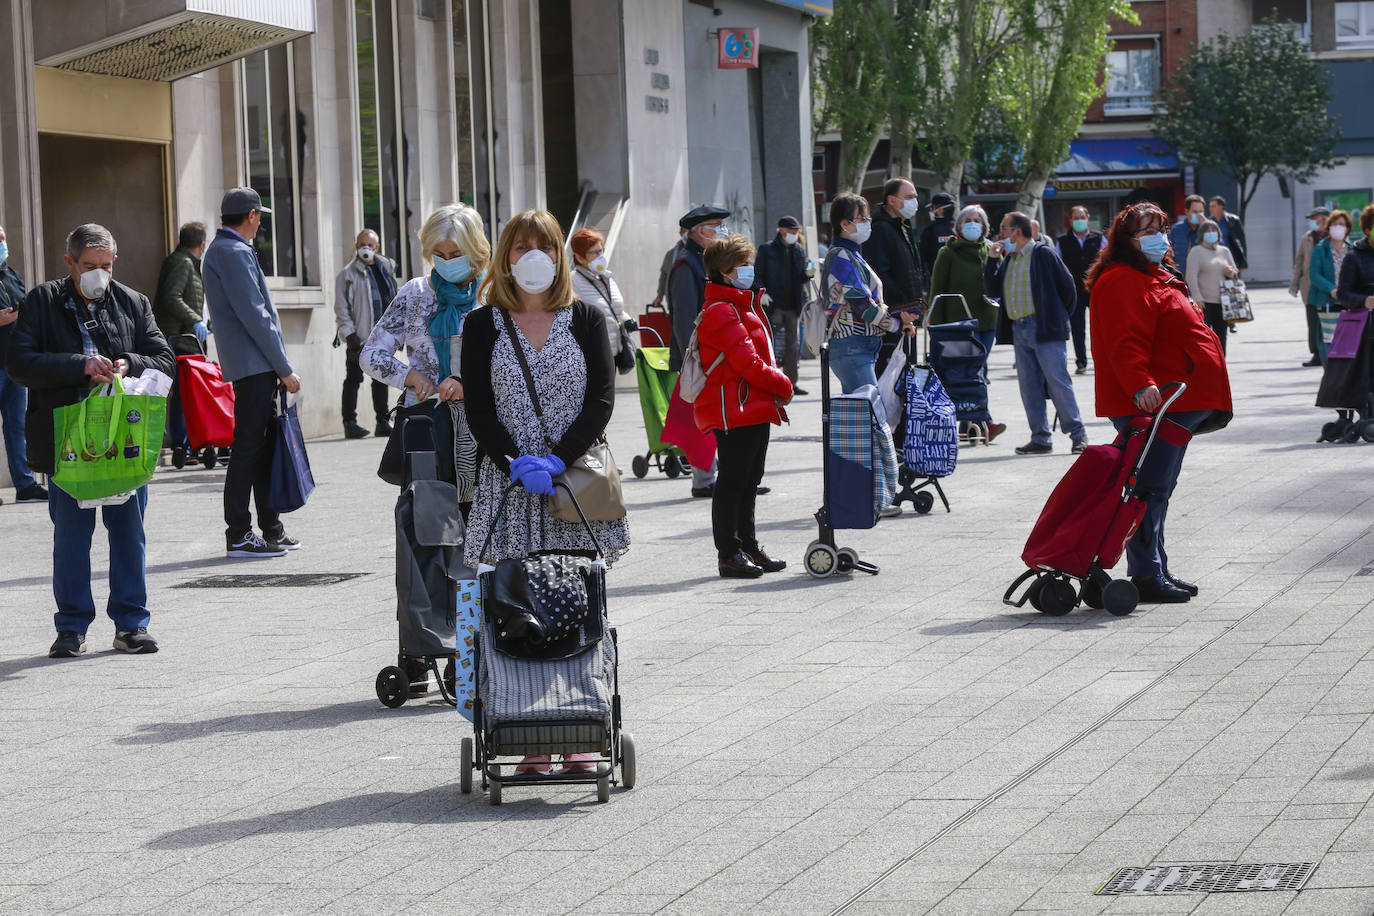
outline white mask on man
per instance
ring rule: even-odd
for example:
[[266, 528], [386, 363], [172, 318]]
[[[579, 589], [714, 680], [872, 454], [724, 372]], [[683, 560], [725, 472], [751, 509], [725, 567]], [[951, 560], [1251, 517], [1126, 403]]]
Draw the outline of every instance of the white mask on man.
[[358, 256], [364, 263], [369, 264], [373, 262], [375, 255], [375, 249], [370, 246], [365, 245], [358, 249]]
[[915, 217], [919, 209], [919, 202], [917, 198], [910, 198], [902, 202], [899, 212], [901, 217], [905, 219], [910, 219]]
[[87, 300], [96, 301], [104, 297], [111, 280], [111, 273], [101, 268], [97, 268], [80, 274], [79, 287], [81, 293]]
[[798, 239], [798, 233], [792, 232], [794, 233], [781, 233], [781, 239], [785, 245], [795, 245]]

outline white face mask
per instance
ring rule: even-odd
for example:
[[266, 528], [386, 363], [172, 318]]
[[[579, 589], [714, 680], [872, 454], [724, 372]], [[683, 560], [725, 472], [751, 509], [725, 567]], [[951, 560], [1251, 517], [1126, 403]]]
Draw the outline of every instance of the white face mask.
[[375, 250], [370, 246], [363, 246], [357, 250], [358, 256], [364, 263], [371, 264], [375, 256]]
[[552, 259], [541, 250], [535, 249], [524, 254], [511, 268], [516, 283], [526, 292], [532, 294], [539, 294], [547, 291], [553, 285], [557, 268]]
[[598, 274], [605, 272], [608, 268], [608, 261], [603, 253], [591, 261], [588, 265], [589, 269]]
[[111, 280], [111, 273], [102, 269], [98, 268], [81, 274], [79, 282], [79, 288], [82, 295], [87, 299], [93, 301], [101, 299], [105, 294]]
[[799, 237], [797, 233], [784, 233], [780, 235], [783, 243], [787, 245], [795, 245]]
[[1342, 224], [1335, 224], [1329, 228], [1329, 235], [1333, 240], [1340, 241], [1344, 240], [1347, 234], [1347, 228]]
[[855, 228], [849, 238], [857, 244], [862, 245], [868, 240], [871, 234], [871, 221], [856, 222]]
[[910, 198], [902, 202], [899, 212], [902, 218], [909, 219], [915, 217], [919, 209], [919, 202], [917, 198]]

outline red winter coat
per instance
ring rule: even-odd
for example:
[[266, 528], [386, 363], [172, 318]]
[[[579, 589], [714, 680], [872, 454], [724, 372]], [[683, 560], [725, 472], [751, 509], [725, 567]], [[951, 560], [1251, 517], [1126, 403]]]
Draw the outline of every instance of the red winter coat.
[[706, 303], [696, 332], [703, 366], [708, 369], [720, 354], [724, 353], [725, 361], [708, 375], [705, 386], [693, 403], [695, 423], [703, 432], [718, 429], [730, 429], [764, 423], [780, 424], [787, 416], [774, 399], [790, 400], [793, 386], [772, 359], [772, 340], [767, 319], [752, 292], [707, 282], [705, 294]]
[[1132, 415], [1138, 412], [1133, 400], [1135, 393], [1151, 385], [1162, 386], [1171, 381], [1184, 381], [1189, 389], [1171, 406], [1171, 411], [1232, 410], [1230, 383], [1220, 342], [1190, 298], [1186, 284], [1159, 266], [1147, 274], [1125, 264], [1113, 264], [1100, 274], [1090, 294], [1091, 349], [1095, 368], [1096, 412], [1101, 417]]

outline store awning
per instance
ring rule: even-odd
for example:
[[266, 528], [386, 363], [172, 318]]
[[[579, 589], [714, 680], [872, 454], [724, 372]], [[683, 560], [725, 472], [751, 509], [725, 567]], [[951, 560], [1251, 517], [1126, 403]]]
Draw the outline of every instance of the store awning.
[[1069, 158], [1056, 169], [1056, 176], [1065, 177], [1084, 175], [1110, 175], [1114, 173], [1176, 172], [1180, 169], [1177, 151], [1161, 140], [1151, 137], [1142, 136], [1081, 139], [1071, 142]]
[[834, 16], [834, 0], [768, 0], [771, 2], [796, 9], [817, 16]]
[[37, 3], [33, 4], [35, 57], [39, 65], [91, 73], [155, 81], [171, 81], [212, 68], [254, 52], [310, 34], [315, 30], [314, 0], [149, 0], [139, 3], [105, 0], [85, 4], [80, 16], [73, 17], [68, 3]]

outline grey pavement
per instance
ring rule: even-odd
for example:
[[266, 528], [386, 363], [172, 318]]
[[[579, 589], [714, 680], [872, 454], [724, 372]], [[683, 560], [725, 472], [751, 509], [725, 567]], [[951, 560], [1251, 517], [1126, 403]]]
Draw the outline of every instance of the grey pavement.
[[[393, 913], [428, 908], [470, 913], [1034, 913], [1372, 914], [1374, 906], [1374, 446], [1315, 444], [1325, 413], [1311, 406], [1320, 372], [1306, 368], [1302, 310], [1281, 291], [1255, 291], [1257, 320], [1229, 338], [1237, 417], [1231, 428], [1192, 444], [1168, 528], [1174, 571], [1203, 589], [1188, 605], [1143, 607], [1125, 619], [1083, 609], [1056, 620], [1000, 603], [1033, 520], [1071, 459], [1062, 434], [1051, 457], [1014, 457], [1027, 435], [1007, 348], [992, 356], [992, 408], [1011, 428], [994, 446], [966, 451], [946, 486], [954, 512], [904, 516], [839, 536], [883, 571], [816, 582], [799, 570], [819, 496], [818, 364], [807, 361], [791, 425], [775, 432], [759, 514], [764, 545], [791, 562], [787, 572], [744, 584], [716, 578], [707, 501], [689, 499], [686, 480], [628, 478], [633, 548], [610, 573], [610, 614], [620, 629], [626, 725], [639, 744], [639, 784], [601, 806], [583, 789], [507, 790], [503, 807], [458, 792], [458, 744], [467, 723], [436, 701], [382, 709], [372, 680], [395, 655], [392, 490], [373, 476], [381, 442], [312, 441], [318, 492], [287, 526], [306, 546], [278, 561], [229, 561], [222, 557], [221, 471], [162, 469], [151, 486], [148, 519], [152, 628], [164, 651], [134, 658], [110, 651], [110, 621], [96, 621], [86, 658], [51, 662], [50, 526], [42, 506], [0, 506], [0, 604], [8, 634], [0, 653], [0, 912]], [[1301, 891], [1094, 896], [1119, 867], [1192, 862], [1319, 862]], [[178, 588], [191, 579], [225, 573], [362, 572], [360, 579], [312, 589]], [[645, 442], [636, 396], [624, 389], [610, 429], [623, 466]], [[1092, 414], [1091, 377], [1074, 379], [1085, 413]], [[1111, 436], [1105, 420], [1090, 421], [1095, 441]]]

